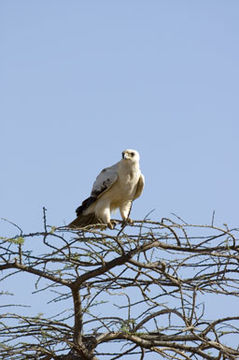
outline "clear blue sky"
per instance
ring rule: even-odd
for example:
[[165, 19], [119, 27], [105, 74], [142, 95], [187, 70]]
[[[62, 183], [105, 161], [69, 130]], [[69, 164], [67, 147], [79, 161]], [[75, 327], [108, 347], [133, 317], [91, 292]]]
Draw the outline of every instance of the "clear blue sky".
[[[47, 207], [48, 223], [57, 227], [69, 222], [75, 217], [75, 209], [90, 193], [93, 181], [101, 169], [118, 161], [124, 148], [135, 148], [141, 153], [141, 167], [146, 179], [146, 186], [142, 197], [135, 202], [131, 217], [141, 219], [154, 208], [151, 218], [157, 220], [175, 213], [191, 223], [210, 223], [213, 210], [216, 211], [216, 225], [226, 223], [234, 227], [239, 227], [239, 208], [238, 195], [239, 173], [238, 161], [239, 147], [239, 1], [235, 0], [126, 0], [40, 0], [1, 0], [0, 5], [0, 132], [1, 136], [0, 147], [1, 168], [0, 185], [0, 216], [18, 224], [25, 233], [42, 230], [42, 206]], [[0, 236], [15, 235], [16, 230], [2, 220]]]
[[48, 208], [48, 222], [56, 226], [69, 222], [74, 216], [74, 210], [89, 193], [95, 177], [102, 168], [119, 160], [123, 149], [136, 148], [141, 153], [141, 166], [146, 178], [146, 187], [143, 195], [134, 205], [132, 217], [143, 218], [150, 210], [155, 209], [151, 217], [156, 220], [175, 212], [187, 221], [197, 223], [208, 223], [215, 208], [217, 225], [225, 222], [233, 226], [239, 226], [238, 185], [239, 181], [238, 158], [239, 112], [239, 47], [238, 43], [239, 27], [239, 2], [222, 0], [106, 1], [3, 0], [0, 4], [1, 78], [0, 84], [1, 160], [1, 189], [0, 216], [15, 222], [27, 232], [39, 229], [42, 221], [42, 205]]

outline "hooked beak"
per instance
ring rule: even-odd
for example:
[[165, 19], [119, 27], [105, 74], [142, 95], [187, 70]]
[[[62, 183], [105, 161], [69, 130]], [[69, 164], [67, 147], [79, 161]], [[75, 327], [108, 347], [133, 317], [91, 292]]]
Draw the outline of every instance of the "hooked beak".
[[128, 154], [126, 152], [122, 152], [122, 159], [128, 160], [126, 159], [128, 159]]

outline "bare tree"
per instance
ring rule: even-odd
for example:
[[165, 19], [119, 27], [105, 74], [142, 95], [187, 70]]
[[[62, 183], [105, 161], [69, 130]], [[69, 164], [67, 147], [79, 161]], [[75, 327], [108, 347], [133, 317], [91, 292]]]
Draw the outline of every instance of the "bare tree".
[[[133, 225], [122, 227], [118, 224], [118, 230], [83, 229], [80, 231], [48, 227], [44, 210], [44, 231], [24, 235], [20, 229], [15, 237], [1, 239], [1, 281], [6, 285], [11, 277], [20, 277], [25, 284], [29, 276], [35, 277], [35, 288], [31, 290], [44, 301], [50, 293], [56, 309], [55, 314], [27, 316], [25, 307], [18, 307], [16, 303], [2, 305], [1, 325], [0, 334], [1, 338], [0, 349], [1, 359], [83, 360], [124, 359], [180, 359], [203, 359], [214, 360], [239, 358], [239, 316], [236, 307], [223, 308], [223, 303], [239, 296], [239, 248], [237, 235], [238, 229], [218, 228], [213, 225], [190, 225], [178, 218], [174, 221], [167, 219], [156, 222], [147, 220], [135, 221]], [[32, 251], [32, 244], [38, 243], [37, 251]], [[66, 303], [71, 305], [69, 310], [65, 309]], [[14, 304], [14, 312], [10, 311]]]

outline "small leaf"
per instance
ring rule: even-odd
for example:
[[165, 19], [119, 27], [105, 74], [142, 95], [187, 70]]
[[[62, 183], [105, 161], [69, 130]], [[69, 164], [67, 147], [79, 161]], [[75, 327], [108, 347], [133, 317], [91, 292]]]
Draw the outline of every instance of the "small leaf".
[[25, 241], [23, 237], [19, 236], [21, 237], [13, 238], [8, 238], [0, 237], [1, 240], [4, 240], [14, 244], [22, 245], [24, 242]]
[[25, 241], [23, 237], [19, 237], [16, 239], [16, 243], [20, 245], [24, 244], [24, 240]]
[[50, 232], [50, 234], [53, 234], [55, 232], [56, 228], [55, 226], [52, 226]]

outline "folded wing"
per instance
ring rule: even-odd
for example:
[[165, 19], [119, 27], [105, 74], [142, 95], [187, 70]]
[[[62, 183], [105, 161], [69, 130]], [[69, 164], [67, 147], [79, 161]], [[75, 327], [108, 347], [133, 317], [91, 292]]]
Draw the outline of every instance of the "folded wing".
[[93, 185], [91, 196], [97, 197], [97, 198], [105, 192], [105, 191], [110, 189], [111, 187], [116, 181], [118, 177], [117, 168], [117, 164], [113, 165], [113, 166], [103, 169], [97, 177]]
[[116, 181], [118, 177], [117, 170], [117, 164], [113, 165], [113, 166], [103, 169], [97, 177], [93, 185], [91, 196], [84, 200], [81, 205], [76, 210], [76, 212], [77, 216], [83, 215], [82, 214], [84, 210], [85, 210], [99, 198], [104, 192], [109, 190], [111, 187]]
[[138, 181], [136, 191], [134, 196], [134, 200], [138, 198], [141, 194], [143, 190], [145, 183], [145, 179], [143, 174], [141, 172], [141, 174]]

